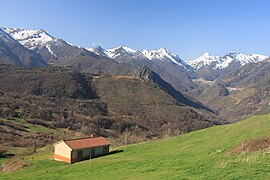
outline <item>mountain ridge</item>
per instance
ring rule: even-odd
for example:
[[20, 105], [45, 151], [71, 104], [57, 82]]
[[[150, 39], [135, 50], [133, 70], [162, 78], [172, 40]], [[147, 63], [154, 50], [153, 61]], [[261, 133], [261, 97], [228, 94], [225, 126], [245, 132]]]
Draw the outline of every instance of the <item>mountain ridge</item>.
[[[196, 70], [202, 66], [196, 65], [203, 61], [203, 57], [207, 58], [214, 62], [219, 61], [224, 63], [224, 59], [233, 58], [241, 63], [242, 66], [250, 62], [258, 62], [263, 60], [268, 57], [263, 55], [257, 54], [253, 54], [247, 55], [234, 51], [228, 53], [223, 56], [213, 56], [206, 52], [201, 56], [193, 60], [185, 61], [180, 58], [177, 54], [171, 52], [167, 49], [163, 47], [152, 50], [135, 50], [124, 45], [121, 45], [114, 48], [109, 49], [105, 49], [100, 46], [89, 48], [84, 47], [84, 49], [88, 50], [97, 54], [100, 55], [99, 52], [104, 55], [108, 56], [109, 58], [116, 59], [117, 50], [122, 49], [126, 52], [133, 55], [140, 52], [143, 54], [145, 59], [151, 60], [155, 60], [165, 58], [169, 59], [174, 62], [174, 63], [184, 67], [191, 66]], [[43, 29], [39, 29], [35, 30], [23, 28], [13, 28], [1, 27], [1, 31], [5, 31], [11, 37], [19, 42], [24, 46], [32, 50], [41, 48], [47, 44], [52, 42], [56, 42], [60, 40], [65, 41], [63, 40], [52, 36]], [[220, 69], [227, 67], [216, 64], [215, 68]], [[66, 41], [65, 42], [73, 47], [81, 48]], [[206, 60], [205, 65], [210, 65]]]
[[144, 66], [136, 70], [134, 75], [137, 77], [144, 78], [142, 79], [148, 80], [152, 82], [158, 86], [162, 89], [180, 102], [187, 105], [197, 109], [202, 109], [209, 112], [216, 114], [216, 112], [215, 112], [202, 104], [201, 103], [182, 94], [175, 89], [168, 83], [161, 78], [160, 77], [159, 75], [152, 71], [148, 68]]
[[224, 77], [230, 74], [235, 72], [240, 68], [247, 64], [252, 63], [257, 63], [263, 61], [268, 58], [267, 56], [256, 54], [246, 55], [236, 51], [225, 54], [224, 56], [213, 56], [206, 52], [201, 56], [198, 58], [194, 60], [186, 62], [193, 67], [197, 75], [197, 79], [202, 78], [206, 80], [214, 80], [220, 77]]
[[187, 62], [193, 66], [195, 70], [197, 70], [204, 66], [210, 66], [212, 62], [213, 64], [215, 61], [216, 65], [214, 68], [215, 69], [221, 69], [225, 68], [233, 61], [239, 61], [242, 67], [243, 65], [250, 63], [256, 63], [264, 60], [268, 58], [267, 56], [262, 55], [258, 54], [254, 54], [246, 55], [236, 51], [234, 51], [228, 53], [223, 56], [215, 56], [211, 55], [207, 52], [205, 53], [201, 56], [193, 60]]
[[142, 59], [150, 61], [154, 61], [158, 60], [165, 61], [170, 61], [176, 64], [177, 65], [184, 67], [186, 69], [190, 68], [188, 64], [184, 61], [177, 55], [176, 54], [171, 52], [165, 48], [163, 47], [152, 50], [135, 50], [123, 45], [110, 49], [105, 49], [100, 46], [90, 48], [86, 49], [88, 50], [97, 54], [97, 55], [101, 55], [106, 56], [113, 59], [119, 60], [118, 56], [121, 56], [121, 53], [125, 53], [131, 56], [130, 58], [133, 59]]
[[[122, 75], [127, 75], [127, 72], [142, 66], [146, 66], [161, 76], [166, 81], [173, 85], [173, 87], [180, 91], [185, 92], [196, 88], [197, 84], [190, 80], [203, 78], [203, 79], [212, 81], [220, 77], [224, 77], [235, 72], [244, 65], [250, 63], [256, 63], [264, 60], [267, 57], [259, 54], [245, 55], [238, 52], [234, 52], [228, 53], [223, 56], [212, 56], [208, 53], [192, 61], [186, 62], [180, 58], [177, 54], [171, 52], [165, 48], [160, 48], [152, 50], [135, 50], [124, 45], [109, 49], [105, 49], [99, 46], [91, 48], [85, 48], [76, 46], [67, 42], [62, 39], [53, 37], [43, 29], [33, 30], [18, 28], [1, 28], [1, 35], [12, 42], [16, 41], [29, 50], [26, 54], [30, 52], [38, 59], [39, 58], [46, 62], [47, 64], [55, 66], [72, 66], [83, 71], [93, 71], [94, 73], [103, 72], [110, 73], [116, 75], [116, 72]], [[16, 64], [21, 65], [22, 58], [7, 58], [2, 62], [13, 61], [12, 64]], [[35, 63], [38, 65], [45, 65], [45, 63]], [[36, 62], [33, 62], [26, 66], [30, 66]], [[124, 66], [128, 70], [123, 70]], [[20, 51], [24, 51], [22, 47]]]

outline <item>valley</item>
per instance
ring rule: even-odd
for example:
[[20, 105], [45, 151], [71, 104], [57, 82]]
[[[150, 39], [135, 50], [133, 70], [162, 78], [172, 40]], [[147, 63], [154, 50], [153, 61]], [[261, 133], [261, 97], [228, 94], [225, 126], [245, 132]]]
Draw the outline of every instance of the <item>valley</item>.
[[[17, 65], [23, 67], [48, 66], [59, 66], [71, 68], [79, 72], [97, 75], [107, 75], [134, 76], [136, 71], [142, 67], [146, 67], [159, 75], [162, 79], [170, 84], [175, 89], [180, 92], [190, 96], [217, 111], [223, 110], [228, 111], [225, 104], [236, 101], [236, 104], [251, 104], [244, 99], [258, 99], [258, 91], [260, 91], [258, 86], [239, 92], [239, 96], [243, 91], [243, 96], [239, 98], [236, 91], [231, 89], [244, 89], [247, 87], [241, 87], [242, 83], [247, 83], [251, 86], [256, 83], [256, 78], [264, 77], [263, 73], [267, 69], [269, 62], [266, 56], [255, 54], [247, 55], [237, 52], [232, 52], [222, 56], [214, 56], [207, 53], [192, 61], [185, 62], [176, 54], [171, 52], [165, 48], [160, 48], [153, 50], [135, 50], [126, 46], [120, 46], [110, 49], [105, 49], [99, 46], [91, 48], [85, 48], [74, 45], [63, 40], [52, 36], [44, 30], [34, 30], [14, 28], [1, 28], [1, 38], [6, 47], [14, 50], [14, 43], [21, 50], [12, 52], [4, 50], [2, 52], [4, 56], [0, 58], [0, 63]], [[232, 113], [231, 117], [220, 116], [223, 120], [232, 119], [236, 120], [242, 115], [251, 115], [265, 108], [265, 102], [258, 105], [260, 109], [252, 108], [245, 112], [238, 114]], [[251, 80], [243, 78], [238, 72], [247, 70], [252, 67], [254, 74], [249, 76], [255, 76]], [[258, 64], [263, 71], [259, 74], [254, 71]], [[34, 59], [35, 63], [29, 62], [25, 62], [29, 55], [30, 59], [26, 61], [33, 61]], [[202, 84], [204, 81], [210, 85]], [[212, 91], [213, 95], [208, 93]], [[227, 97], [230, 93], [231, 97]], [[7, 57], [11, 58], [8, 61]], [[256, 107], [258, 102], [255, 102]], [[237, 81], [240, 83], [239, 87]], [[236, 82], [230, 82], [231, 80]]]
[[[1, 179], [30, 177], [35, 178], [70, 178], [79, 177], [83, 179], [88, 176], [97, 179], [104, 179], [109, 176], [113, 179], [128, 179], [132, 176], [136, 179], [156, 178], [163, 179], [170, 175], [171, 179], [201, 179], [233, 178], [244, 179], [258, 177], [263, 179], [268, 176], [269, 149], [260, 146], [267, 143], [269, 135], [270, 93], [270, 62], [267, 56], [256, 54], [247, 55], [237, 52], [228, 53], [223, 56], [213, 56], [208, 53], [192, 61], [185, 61], [164, 47], [151, 50], [135, 50], [124, 45], [109, 49], [105, 49], [99, 46], [88, 48], [76, 46], [62, 39], [54, 37], [44, 30], [34, 30], [14, 28], [0, 28], [0, 157], [3, 170], [12, 172], [0, 172]], [[92, 134], [105, 137], [111, 142], [111, 150], [120, 150], [117, 153], [72, 165], [52, 161], [52, 144], [63, 139], [86, 137]], [[253, 145], [252, 151], [241, 152]], [[13, 165], [21, 168], [11, 169]], [[76, 169], [78, 174], [70, 173]]]
[[[1, 64], [1, 108], [1, 118], [22, 118], [30, 122], [50, 127], [64, 128], [81, 136], [85, 135], [91, 132], [115, 139], [120, 138], [123, 133], [128, 133], [130, 137], [134, 135], [140, 140], [131, 140], [132, 143], [154, 138], [176, 135], [215, 125], [233, 122], [253, 115], [270, 113], [268, 106], [269, 102], [268, 89], [268, 68], [270, 63], [266, 56], [256, 54], [246, 55], [236, 52], [229, 53], [223, 56], [213, 56], [208, 53], [192, 61], [185, 62], [176, 54], [171, 52], [165, 48], [160, 48], [153, 50], [135, 50], [125, 46], [120, 46], [110, 49], [104, 49], [99, 46], [91, 48], [83, 48], [54, 37], [42, 29], [36, 30], [9, 28], [1, 28], [1, 41], [6, 49], [11, 49], [12, 51], [1, 50], [3, 55], [0, 59]], [[122, 140], [118, 140], [119, 144], [123, 144]], [[31, 105], [30, 101], [36, 105]]]

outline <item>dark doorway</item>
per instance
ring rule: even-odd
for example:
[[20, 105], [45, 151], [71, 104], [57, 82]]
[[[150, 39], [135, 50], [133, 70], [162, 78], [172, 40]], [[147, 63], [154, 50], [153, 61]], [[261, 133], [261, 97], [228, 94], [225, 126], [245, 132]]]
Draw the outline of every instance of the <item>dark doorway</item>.
[[77, 152], [77, 157], [78, 159], [82, 159], [83, 155], [83, 151], [81, 150]]
[[95, 149], [91, 149], [91, 158], [95, 157]]

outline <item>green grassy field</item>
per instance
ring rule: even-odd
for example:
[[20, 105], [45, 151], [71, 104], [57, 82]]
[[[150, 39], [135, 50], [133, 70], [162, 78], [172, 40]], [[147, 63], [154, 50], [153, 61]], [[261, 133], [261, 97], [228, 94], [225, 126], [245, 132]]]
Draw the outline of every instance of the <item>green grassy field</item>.
[[270, 154], [259, 151], [250, 153], [238, 154], [234, 154], [230, 153], [231, 149], [243, 141], [253, 139], [264, 137], [270, 135], [270, 115], [256, 116], [244, 121], [229, 125], [217, 126], [202, 130], [196, 131], [176, 137], [128, 146], [121, 148], [123, 152], [102, 157], [78, 163], [71, 165], [64, 163], [51, 160], [53, 154], [51, 145], [41, 149], [35, 154], [25, 158], [33, 164], [14, 173], [8, 173], [0, 172], [0, 179], [91, 179], [270, 179]]

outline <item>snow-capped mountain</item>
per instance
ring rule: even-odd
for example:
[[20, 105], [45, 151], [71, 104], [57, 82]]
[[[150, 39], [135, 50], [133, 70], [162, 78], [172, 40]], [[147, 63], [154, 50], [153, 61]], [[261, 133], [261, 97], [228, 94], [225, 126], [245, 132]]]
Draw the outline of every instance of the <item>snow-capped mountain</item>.
[[158, 48], [160, 49], [150, 50], [142, 50], [141, 52], [150, 60], [165, 60], [170, 61], [180, 66], [184, 67], [184, 68], [188, 66], [179, 56], [169, 51], [165, 48]]
[[55, 38], [50, 35], [43, 30], [42, 29], [36, 30], [32, 30], [17, 28], [1, 28], [21, 44], [29, 49], [30, 49], [34, 50], [39, 49], [49, 42], [53, 41]]
[[112, 59], [118, 60], [117, 56], [118, 57], [124, 55], [128, 55], [132, 56], [136, 54], [137, 53], [139, 52], [137, 51], [132, 49], [126, 46], [120, 46], [110, 49], [106, 49], [108, 50], [101, 48], [103, 47], [98, 46], [96, 47], [95, 47], [90, 48], [86, 49], [98, 55], [100, 55], [108, 57]]
[[241, 67], [247, 64], [252, 63], [256, 63], [264, 60], [268, 58], [269, 57], [257, 54], [246, 55], [238, 52], [230, 52], [232, 53], [228, 53], [223, 56], [213, 56], [208, 53], [203, 54], [203, 55], [196, 59], [192, 61], [186, 62], [195, 69], [197, 76], [197, 78], [203, 78], [209, 80], [213, 80], [219, 77], [223, 77], [235, 72]]
[[131, 55], [135, 55], [137, 52], [137, 51], [130, 48], [126, 46], [118, 46], [118, 47], [106, 50], [106, 52], [107, 56], [113, 59], [115, 59], [119, 56], [120, 56], [124, 53]]
[[24, 29], [20, 28], [0, 28], [7, 33], [14, 39], [26, 48], [35, 52], [40, 55], [44, 60], [50, 64], [54, 64], [63, 61], [72, 57], [75, 56], [83, 51], [87, 51], [84, 49], [79, 47], [65, 41], [59, 38], [56, 38], [52, 36], [45, 31], [41, 29], [37, 30]]
[[209, 66], [211, 63], [216, 62], [220, 59], [220, 56], [212, 56], [207, 52], [205, 53], [201, 56], [194, 60], [186, 62], [190, 65], [195, 69], [197, 70], [202, 67]]
[[[152, 50], [135, 50], [126, 46], [120, 46], [110, 49], [104, 49], [100, 46], [87, 49], [73, 45], [59, 38], [55, 38], [42, 29], [38, 30], [33, 30], [17, 28], [0, 28], [0, 44], [3, 43], [2, 51], [7, 54], [8, 49], [3, 49], [12, 45], [16, 45], [16, 48], [12, 47], [13, 50], [17, 48], [20, 53], [25, 52], [29, 58], [26, 58], [18, 54], [18, 58], [14, 58], [13, 52], [10, 51], [6, 58], [1, 61], [6, 62], [12, 60], [12, 64], [22, 64], [27, 66], [48, 64], [62, 66], [72, 66], [78, 69], [83, 70], [100, 73], [111, 73], [112, 71], [116, 74], [126, 74], [136, 67], [146, 66], [161, 76], [165, 80], [172, 84], [177, 89], [181, 91], [187, 91], [197, 86], [190, 80], [196, 78], [204, 78], [208, 80], [213, 80], [219, 77], [235, 72], [244, 65], [252, 62], [256, 63], [262, 61], [268, 57], [259, 54], [245, 55], [238, 52], [229, 53], [223, 56], [213, 56], [207, 53], [192, 61], [186, 62], [181, 59], [177, 54], [171, 52], [165, 48], [160, 48]], [[24, 60], [22, 59], [29, 59], [29, 62], [19, 62]], [[181, 79], [181, 83], [179, 83], [179, 79]]]
[[10, 64], [18, 66], [26, 67], [39, 66], [47, 66], [47, 63], [38, 55], [35, 52], [31, 51], [20, 44], [17, 40], [13, 39], [10, 35], [0, 28], [0, 64]]
[[201, 68], [211, 67], [210, 66], [214, 69], [222, 69], [226, 68], [233, 62], [238, 62], [241, 66], [245, 65], [249, 63], [254, 63], [262, 61], [268, 58], [267, 56], [256, 54], [247, 55], [237, 52], [233, 52], [225, 54], [227, 55], [221, 56], [213, 56], [206, 52], [203, 55], [196, 59], [188, 62], [187, 63], [193, 67], [194, 67], [195, 71]]
[[[50, 35], [42, 29], [34, 30], [19, 28], [0, 28], [2, 29], [7, 33], [14, 39], [20, 43], [22, 45], [28, 49], [36, 51], [40, 51], [43, 48], [47, 49], [46, 50], [52, 58], [55, 58], [56, 57], [56, 53], [52, 50], [51, 46], [56, 43], [60, 39], [54, 37]], [[50, 61], [48, 60], [47, 60], [48, 62]]]
[[90, 48], [88, 50], [98, 55], [106, 56], [110, 58], [118, 61], [123, 62], [124, 58], [126, 61], [131, 60], [136, 60], [157, 61], [163, 61], [176, 64], [184, 68], [188, 68], [190, 66], [182, 60], [179, 56], [169, 51], [165, 48], [160, 48], [153, 50], [135, 50], [130, 48], [126, 46], [119, 46], [115, 48], [109, 49], [104, 49], [99, 46], [98, 47]]

